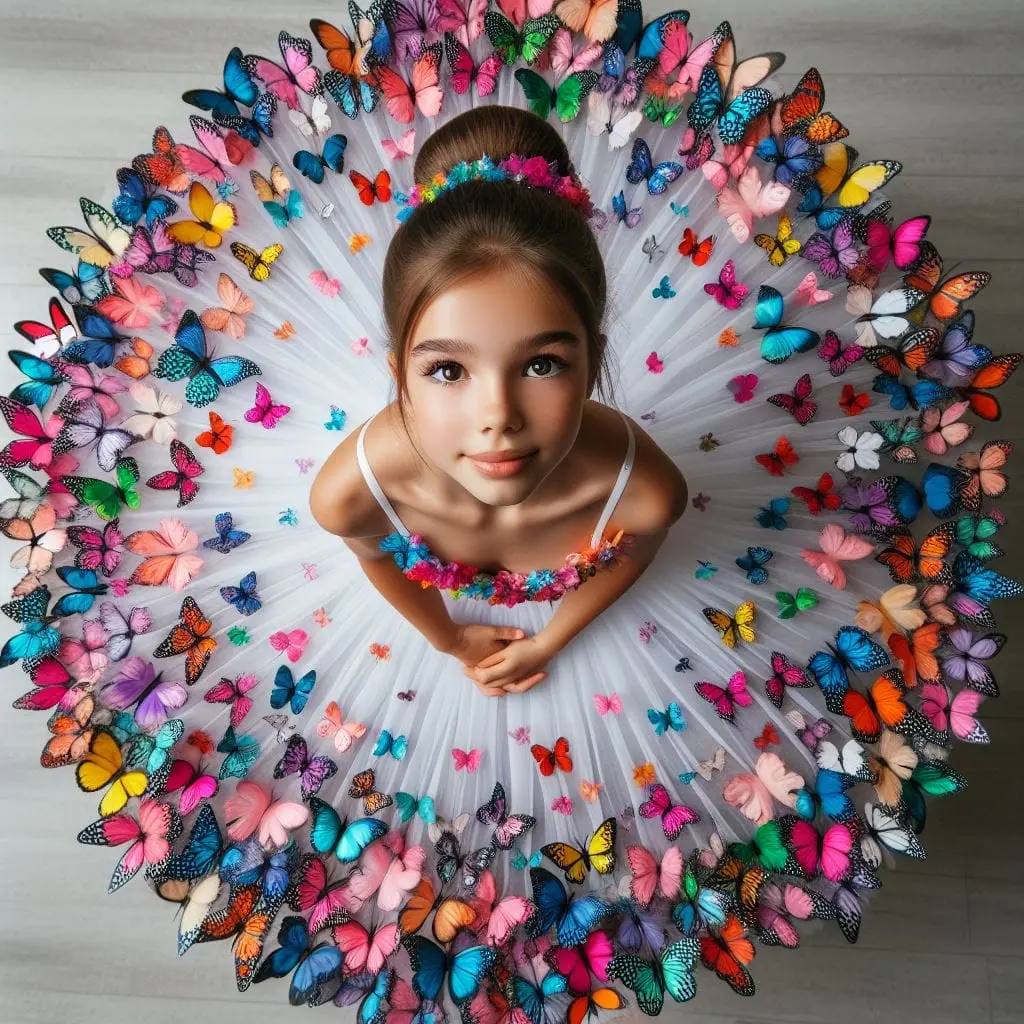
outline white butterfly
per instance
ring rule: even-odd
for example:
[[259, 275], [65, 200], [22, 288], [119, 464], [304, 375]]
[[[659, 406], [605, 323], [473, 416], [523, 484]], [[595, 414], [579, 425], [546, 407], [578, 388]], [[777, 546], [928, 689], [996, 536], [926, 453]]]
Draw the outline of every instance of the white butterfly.
[[613, 104], [610, 92], [594, 92], [590, 93], [587, 98], [588, 108], [587, 129], [590, 135], [598, 136], [607, 133], [609, 149], [613, 151], [623, 147], [637, 129], [644, 117], [639, 109], [628, 110], [625, 114], [620, 112], [618, 104]]
[[867, 825], [868, 831], [861, 839], [861, 852], [868, 865], [873, 868], [879, 867], [882, 860], [882, 846], [904, 855], [924, 859], [925, 853], [916, 834], [880, 806], [868, 803], [864, 808], [864, 819]]
[[711, 759], [699, 761], [697, 771], [705, 781], [710, 781], [714, 772], [723, 770], [725, 763], [725, 752], [723, 748], [718, 748]]
[[851, 739], [840, 749], [830, 741], [824, 740], [819, 743], [815, 755], [819, 768], [827, 769], [855, 777], [866, 778], [871, 774], [864, 756], [863, 747], [855, 740]]
[[876, 470], [881, 465], [878, 451], [884, 443], [883, 437], [875, 432], [868, 431], [858, 434], [856, 427], [848, 426], [841, 429], [836, 436], [846, 449], [834, 460], [837, 468], [846, 473], [853, 473], [857, 468]]
[[171, 417], [182, 410], [182, 402], [173, 394], [159, 391], [152, 386], [142, 382], [135, 382], [129, 387], [129, 391], [137, 407], [136, 412], [121, 423], [119, 427], [143, 438], [149, 438], [155, 443], [169, 447], [171, 441], [177, 438], [177, 425]]
[[848, 289], [846, 308], [848, 312], [858, 317], [855, 327], [858, 333], [857, 344], [861, 347], [868, 348], [878, 344], [878, 337], [888, 339], [899, 338], [911, 328], [911, 322], [905, 315], [918, 306], [926, 295], [918, 289], [901, 287], [886, 292], [873, 302], [871, 290], [864, 285], [853, 285]]
[[304, 136], [311, 137], [315, 135], [324, 134], [330, 130], [332, 122], [328, 112], [328, 105], [323, 95], [313, 97], [310, 114], [308, 114], [301, 110], [288, 110], [289, 118]]

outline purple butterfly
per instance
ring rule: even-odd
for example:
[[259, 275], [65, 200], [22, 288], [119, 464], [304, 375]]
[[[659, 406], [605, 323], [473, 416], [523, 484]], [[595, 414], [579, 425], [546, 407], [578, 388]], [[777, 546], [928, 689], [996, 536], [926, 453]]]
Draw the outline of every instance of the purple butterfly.
[[863, 357], [864, 351], [861, 347], [855, 344], [843, 347], [838, 336], [834, 331], [826, 330], [822, 341], [818, 349], [818, 354], [821, 359], [828, 362], [830, 372], [833, 377], [838, 377]]
[[775, 164], [774, 179], [781, 184], [790, 185], [797, 179], [807, 177], [821, 166], [822, 158], [816, 147], [812, 149], [811, 144], [805, 139], [794, 134], [782, 140], [778, 138], [769, 136], [761, 141], [756, 148], [756, 154], [767, 162]]
[[944, 673], [951, 679], [964, 684], [988, 697], [997, 697], [1000, 691], [989, 668], [982, 663], [997, 655], [1006, 640], [1006, 635], [991, 633], [977, 638], [970, 630], [963, 627], [957, 627], [947, 631], [946, 638], [954, 653], [940, 655]]
[[794, 386], [791, 394], [783, 393], [774, 394], [766, 398], [768, 402], [790, 413], [801, 426], [808, 424], [815, 416], [817, 409], [817, 404], [810, 400], [812, 389], [810, 374], [804, 374], [798, 380]]
[[730, 310], [738, 309], [742, 302], [749, 292], [749, 288], [737, 280], [733, 261], [731, 259], [726, 261], [720, 272], [718, 281], [705, 284], [704, 289], [706, 293], [714, 297], [717, 303]]
[[105, 601], [100, 606], [100, 620], [108, 636], [107, 643], [107, 652], [111, 661], [121, 661], [129, 654], [134, 637], [147, 633], [151, 629], [152, 621], [150, 611], [143, 607], [132, 607], [127, 618], [113, 602]]
[[299, 774], [302, 798], [306, 800], [317, 793], [325, 781], [335, 775], [338, 769], [336, 763], [331, 759], [321, 754], [310, 758], [306, 742], [301, 735], [293, 734], [288, 741], [284, 755], [274, 768], [273, 776], [277, 779], [294, 774]]
[[509, 850], [517, 838], [529, 830], [536, 823], [536, 819], [530, 815], [508, 814], [506, 794], [500, 782], [496, 782], [490, 801], [476, 811], [476, 818], [481, 824], [494, 824], [493, 842], [501, 849]]
[[663, 910], [658, 909], [642, 910], [633, 900], [622, 900], [616, 907], [623, 909], [623, 917], [616, 936], [618, 943], [628, 951], [635, 952], [639, 950], [645, 940], [652, 949], [661, 949], [665, 943], [665, 927], [666, 923]]
[[943, 335], [939, 345], [929, 360], [920, 370], [920, 374], [950, 386], [966, 384], [979, 368], [991, 360], [993, 352], [984, 346], [971, 344], [974, 328], [974, 313], [968, 310], [949, 326]]
[[104, 703], [114, 710], [123, 711], [135, 705], [134, 717], [139, 726], [148, 732], [157, 729], [168, 719], [170, 711], [183, 707], [189, 697], [186, 688], [180, 683], [163, 681], [161, 673], [157, 674], [152, 663], [137, 656], [133, 656], [125, 660], [119, 675], [101, 687], [100, 694]]
[[61, 454], [69, 450], [84, 448], [94, 444], [97, 463], [105, 472], [112, 472], [126, 450], [140, 439], [129, 431], [105, 425], [104, 416], [99, 404], [92, 399], [83, 402], [62, 404], [60, 413], [63, 418], [63, 424], [53, 443], [54, 454]]
[[801, 256], [818, 264], [820, 271], [827, 277], [835, 279], [843, 276], [859, 262], [859, 254], [855, 245], [852, 218], [844, 217], [837, 223], [830, 236], [819, 232], [814, 233], [805, 244], [801, 252]]
[[101, 528], [73, 524], [67, 528], [68, 537], [72, 544], [80, 549], [75, 556], [75, 564], [77, 568], [99, 570], [105, 576], [110, 577], [117, 569], [122, 558], [123, 535], [119, 528], [119, 521], [116, 517]]
[[832, 724], [827, 720], [821, 717], [814, 722], [810, 723], [801, 715], [804, 725], [797, 729], [797, 734], [804, 746], [812, 752], [816, 751], [822, 739], [832, 731]]
[[864, 486], [858, 483], [853, 483], [842, 488], [840, 496], [844, 508], [852, 512], [850, 519], [851, 528], [859, 532], [885, 531], [900, 524], [900, 518], [890, 502], [889, 491], [881, 481]]
[[777, 708], [781, 708], [786, 686], [804, 688], [813, 685], [802, 668], [791, 663], [787, 656], [776, 651], [772, 651], [770, 658], [773, 676], [766, 681], [765, 686], [767, 696]]

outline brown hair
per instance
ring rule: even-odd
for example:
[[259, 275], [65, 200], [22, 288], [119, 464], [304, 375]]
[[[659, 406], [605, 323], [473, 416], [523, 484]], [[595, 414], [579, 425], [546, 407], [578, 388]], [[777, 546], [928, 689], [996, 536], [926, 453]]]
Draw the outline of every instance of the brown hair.
[[[472, 180], [440, 195], [432, 202], [420, 206], [397, 230], [389, 246], [383, 270], [383, 309], [398, 380], [398, 404], [402, 422], [406, 424], [406, 372], [410, 339], [423, 312], [440, 293], [485, 271], [514, 268], [537, 274], [557, 289], [571, 305], [586, 329], [589, 364], [588, 395], [596, 383], [602, 400], [610, 383], [601, 336], [607, 301], [606, 273], [599, 247], [586, 218], [563, 198], [515, 182]], [[560, 175], [576, 174], [565, 143], [551, 124], [526, 109], [489, 104], [458, 115], [427, 138], [415, 159], [415, 183], [424, 184], [462, 161], [474, 161], [486, 154], [498, 163], [514, 153], [556, 161]]]

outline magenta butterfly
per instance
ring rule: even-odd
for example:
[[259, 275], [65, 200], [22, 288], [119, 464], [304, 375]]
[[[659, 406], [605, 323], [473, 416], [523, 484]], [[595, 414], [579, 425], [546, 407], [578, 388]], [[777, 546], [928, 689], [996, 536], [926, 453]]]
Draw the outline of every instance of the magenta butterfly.
[[668, 791], [659, 782], [650, 787], [650, 798], [641, 804], [640, 813], [643, 818], [648, 819], [660, 817], [665, 837], [673, 842], [680, 834], [685, 826], [700, 821], [700, 815], [688, 806], [672, 804]]
[[705, 681], [695, 683], [695, 688], [698, 694], [714, 706], [719, 717], [733, 723], [736, 707], [748, 707], [754, 702], [746, 687], [746, 677], [743, 671], [737, 671], [732, 675], [725, 688], [716, 685]]
[[726, 261], [720, 272], [718, 281], [709, 283], [704, 285], [705, 292], [715, 298], [716, 302], [728, 309], [733, 310], [738, 309], [742, 302], [749, 292], [749, 288], [737, 280], [733, 261], [731, 259]]
[[783, 654], [773, 650], [770, 658], [773, 675], [765, 683], [765, 689], [769, 698], [777, 708], [781, 708], [786, 686], [793, 687], [805, 688], [813, 685], [801, 668], [792, 664], [788, 658]]
[[864, 349], [854, 343], [845, 347], [841, 343], [837, 334], [831, 330], [826, 330], [818, 350], [819, 357], [828, 363], [830, 372], [833, 377], [840, 376], [855, 363], [861, 359], [864, 353]]
[[174, 468], [152, 476], [145, 482], [148, 487], [161, 490], [177, 490], [179, 495], [177, 507], [181, 507], [192, 501], [199, 494], [199, 486], [194, 480], [206, 471], [192, 452], [182, 441], [175, 439], [170, 442], [170, 454]]
[[310, 96], [322, 94], [322, 88], [319, 71], [312, 62], [312, 48], [309, 40], [295, 37], [282, 30], [278, 38], [279, 49], [284, 63], [283, 67], [275, 62], [257, 55], [247, 55], [243, 57], [243, 66], [247, 72], [264, 82], [268, 91], [292, 110], [300, 109], [298, 89]]
[[179, 792], [178, 807], [181, 814], [187, 816], [203, 801], [211, 798], [217, 793], [219, 785], [216, 777], [203, 771], [201, 760], [201, 750], [187, 743], [182, 756], [173, 760], [164, 788], [167, 794]]
[[233, 681], [225, 677], [204, 693], [204, 700], [210, 703], [231, 704], [230, 717], [231, 726], [237, 729], [254, 704], [253, 700], [246, 694], [258, 684], [257, 676], [249, 674], [243, 674], [236, 677]]
[[884, 220], [868, 219], [864, 229], [867, 248], [868, 263], [872, 270], [881, 273], [887, 268], [891, 259], [899, 270], [908, 270], [921, 259], [922, 253], [921, 243], [924, 239], [930, 224], [930, 216], [919, 216], [907, 220], [892, 230]]
[[801, 426], [808, 424], [815, 416], [817, 409], [817, 404], [810, 400], [812, 393], [812, 385], [810, 375], [805, 373], [797, 381], [791, 394], [783, 393], [774, 394], [766, 398], [768, 402], [790, 413]]
[[831, 826], [822, 835], [814, 826], [791, 815], [787, 815], [780, 820], [788, 840], [787, 844], [804, 878], [811, 879], [820, 873], [831, 882], [843, 882], [851, 873], [854, 844], [858, 837], [859, 828], [856, 819]]
[[116, 571], [122, 558], [122, 549], [124, 537], [119, 528], [119, 520], [115, 517], [101, 529], [89, 526], [73, 525], [67, 528], [68, 539], [79, 549], [75, 556], [75, 564], [77, 568], [97, 570], [108, 577]]
[[261, 423], [265, 429], [271, 429], [275, 427], [279, 420], [291, 411], [290, 405], [274, 404], [269, 391], [261, 383], [257, 383], [256, 390], [255, 405], [244, 412], [245, 421], [252, 423]]
[[503, 63], [498, 54], [492, 51], [479, 65], [475, 64], [467, 48], [452, 35], [448, 33], [445, 37], [446, 54], [452, 72], [451, 79], [452, 88], [460, 95], [467, 93], [475, 81], [477, 94], [481, 97], [490, 95], [495, 89]]
[[288, 893], [289, 906], [297, 912], [312, 911], [309, 920], [310, 933], [341, 924], [349, 919], [345, 881], [331, 881], [325, 865], [317, 855], [311, 853], [303, 857], [293, 877]]

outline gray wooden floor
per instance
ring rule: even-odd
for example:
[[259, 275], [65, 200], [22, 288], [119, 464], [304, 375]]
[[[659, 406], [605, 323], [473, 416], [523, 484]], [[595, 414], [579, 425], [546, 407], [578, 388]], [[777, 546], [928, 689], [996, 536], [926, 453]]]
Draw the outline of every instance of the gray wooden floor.
[[[831, 109], [849, 126], [862, 155], [900, 158], [906, 169], [890, 188], [899, 214], [932, 213], [932, 237], [949, 265], [959, 260], [993, 271], [994, 281], [976, 303], [980, 340], [998, 350], [1021, 346], [1024, 209], [1024, 151], [1020, 112], [1024, 103], [1024, 4], [1019, 0], [857, 0], [736, 0], [719, 11], [692, 11], [698, 32], [727, 15], [744, 54], [779, 48], [789, 55], [782, 80], [788, 87], [811, 63], [823, 70]], [[857, 946], [848, 947], [834, 928], [814, 937], [801, 952], [764, 950], [755, 963], [759, 996], [746, 1003], [705, 976], [694, 1024], [801, 1021], [996, 1024], [1024, 1021], [1024, 863], [1019, 741], [1024, 722], [1024, 689], [1004, 659], [999, 674], [1004, 696], [985, 707], [992, 748], [960, 748], [957, 763], [971, 783], [965, 795], [934, 804], [927, 832], [929, 860], [887, 874]], [[181, 115], [182, 89], [214, 83], [228, 48], [270, 53], [279, 28], [302, 33], [311, 14], [345, 22], [341, 3], [315, 9], [289, 0], [179, 0], [174, 4], [104, 0], [0, 0], [0, 231], [0, 337], [11, 343], [13, 320], [42, 314], [47, 290], [35, 271], [56, 256], [43, 230], [73, 214], [78, 195], [102, 195], [120, 162], [145, 148], [154, 125]], [[0, 705], [4, 740], [0, 781], [2, 886], [0, 890], [0, 1022], [145, 1020], [151, 1024], [197, 1019], [239, 1024], [271, 1021], [286, 1007], [282, 987], [236, 994], [225, 948], [196, 946], [183, 961], [175, 957], [173, 907], [161, 905], [140, 885], [106, 897], [110, 858], [86, 856], [72, 838], [82, 822], [82, 803], [67, 775], [38, 768], [41, 722], [11, 710], [7, 698]], [[1006, 435], [1021, 440], [1020, 410], [1006, 424]], [[1020, 607], [1000, 625], [1021, 633]], [[1021, 575], [1019, 543], [1004, 566]], [[8, 692], [13, 693], [22, 673], [11, 668]], [[648, 5], [647, 17], [669, 4]]]

